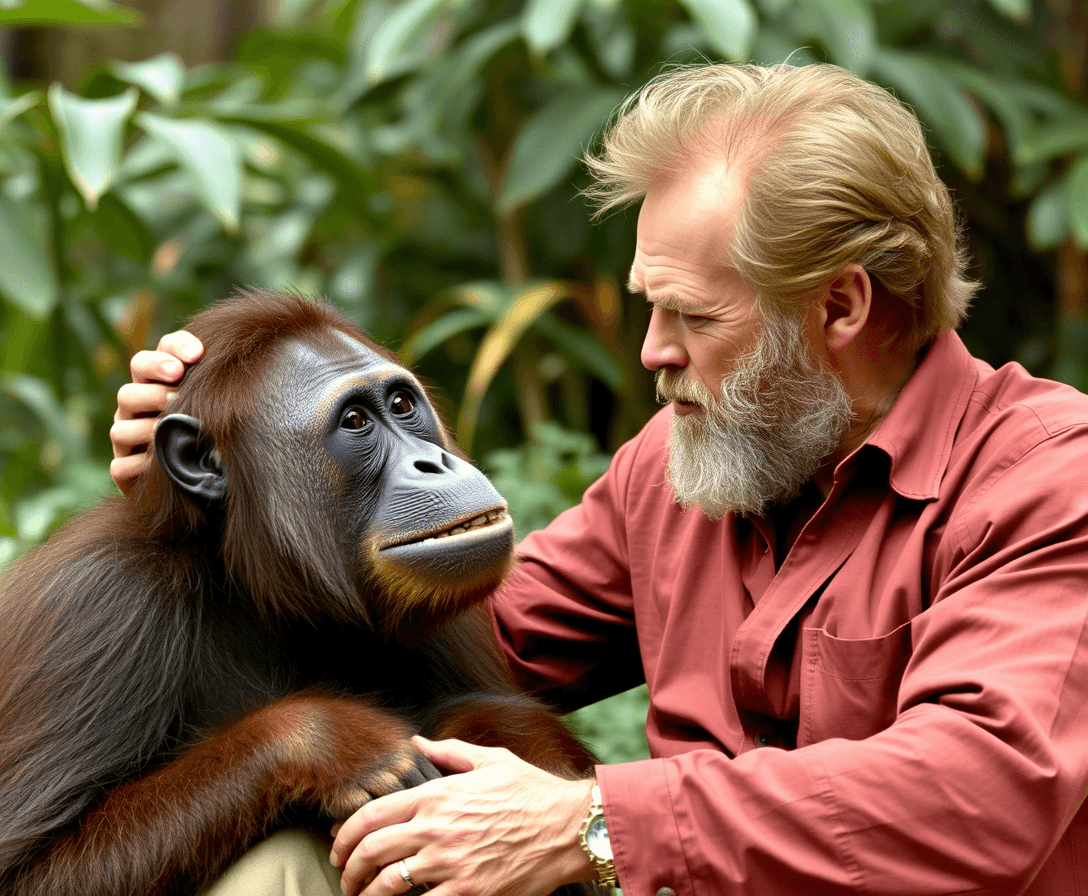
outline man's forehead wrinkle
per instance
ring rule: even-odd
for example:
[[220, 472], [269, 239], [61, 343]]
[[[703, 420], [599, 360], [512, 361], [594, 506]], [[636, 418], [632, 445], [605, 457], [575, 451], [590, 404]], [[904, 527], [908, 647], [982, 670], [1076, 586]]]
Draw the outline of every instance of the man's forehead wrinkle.
[[[637, 295], [642, 295], [652, 304], [667, 310], [683, 310], [697, 307], [714, 297], [697, 294], [700, 290], [685, 291], [683, 280], [686, 274], [689, 278], [699, 273], [695, 271], [687, 271], [679, 261], [671, 256], [648, 256], [640, 250], [636, 250], [636, 260], [627, 284], [628, 290]], [[646, 264], [646, 259], [658, 257], [664, 260], [664, 264]], [[667, 284], [655, 288], [654, 280], [667, 279]], [[642, 270], [640, 276], [634, 272], [641, 264]]]
[[657, 291], [648, 289], [632, 275], [627, 284], [628, 291], [636, 295], [642, 296], [651, 304], [666, 310], [682, 310], [691, 308], [695, 306], [696, 300], [692, 297], [676, 292], [675, 288]]
[[692, 299], [671, 292], [667, 293], [660, 293], [651, 296], [649, 291], [638, 281], [634, 273], [634, 266], [625, 287], [632, 294], [642, 296], [651, 304], [664, 310], [679, 311], [692, 308], [695, 304]]

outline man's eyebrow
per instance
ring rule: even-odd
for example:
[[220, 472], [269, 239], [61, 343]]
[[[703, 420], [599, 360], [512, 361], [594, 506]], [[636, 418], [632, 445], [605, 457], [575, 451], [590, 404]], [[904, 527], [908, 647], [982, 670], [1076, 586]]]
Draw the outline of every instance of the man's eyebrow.
[[700, 308], [699, 304], [690, 298], [674, 294], [660, 294], [651, 298], [637, 289], [631, 291], [637, 294], [644, 295], [648, 303], [663, 310], [684, 313], [697, 313]]
[[676, 294], [660, 294], [652, 298], [647, 295], [632, 273], [629, 277], [626, 285], [627, 291], [635, 295], [643, 295], [649, 303], [664, 310], [692, 313], [698, 311], [699, 303], [688, 297]]

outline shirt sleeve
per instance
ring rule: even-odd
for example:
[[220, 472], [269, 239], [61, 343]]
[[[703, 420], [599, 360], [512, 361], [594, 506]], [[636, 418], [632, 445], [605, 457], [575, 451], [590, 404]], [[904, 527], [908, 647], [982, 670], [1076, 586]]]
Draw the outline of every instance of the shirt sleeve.
[[[1088, 789], [1088, 495], [1070, 461], [1088, 456], [1088, 436], [1069, 429], [992, 470], [946, 522], [932, 575], [930, 605], [910, 623], [911, 656], [898, 690], [895, 722], [882, 731], [859, 741], [833, 737], [795, 750], [753, 749], [734, 758], [706, 749], [640, 762], [597, 768], [621, 886], [628, 896], [644, 896], [667, 886], [680, 895], [725, 896], [846, 892], [902, 894], [1022, 894], [1082, 808]], [[1078, 819], [1081, 854], [1088, 855], [1088, 825]]]
[[563, 513], [544, 530], [529, 535], [517, 548], [518, 565], [509, 583], [491, 598], [490, 605], [498, 639], [518, 683], [566, 713], [644, 682], [635, 633], [623, 507], [639, 445], [637, 439], [620, 448], [605, 475], [588, 489], [581, 504]]

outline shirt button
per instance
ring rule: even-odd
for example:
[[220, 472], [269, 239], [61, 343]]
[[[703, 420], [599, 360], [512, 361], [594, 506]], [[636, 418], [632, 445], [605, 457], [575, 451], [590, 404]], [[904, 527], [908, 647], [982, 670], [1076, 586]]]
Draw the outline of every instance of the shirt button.
[[656, 896], [676, 896], [675, 890], [669, 887], [662, 887], [656, 891]]

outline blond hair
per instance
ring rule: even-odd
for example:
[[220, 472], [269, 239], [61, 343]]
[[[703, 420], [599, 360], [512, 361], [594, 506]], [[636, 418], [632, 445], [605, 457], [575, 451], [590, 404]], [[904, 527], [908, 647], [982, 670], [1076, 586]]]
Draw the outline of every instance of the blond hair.
[[599, 153], [585, 159], [596, 180], [586, 193], [603, 211], [635, 201], [662, 179], [705, 158], [716, 157], [741, 164], [748, 188], [730, 248], [732, 265], [759, 289], [760, 299], [785, 310], [796, 309], [850, 263], [858, 263], [886, 290], [918, 346], [962, 321], [977, 285], [964, 276], [967, 264], [948, 191], [935, 172], [920, 124], [914, 114], [885, 90], [832, 65], [766, 67], [718, 64], [682, 69], [662, 75], [627, 100], [606, 133]]

